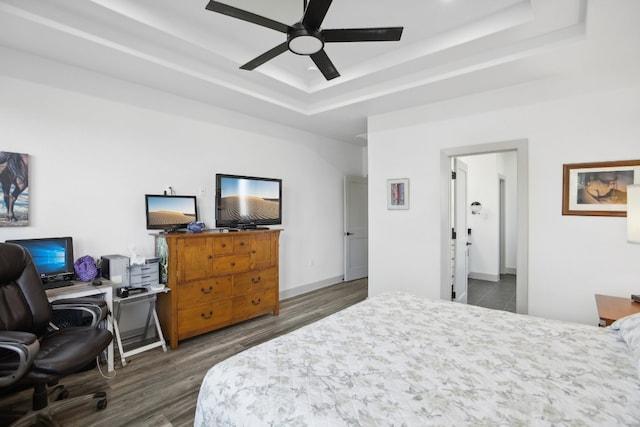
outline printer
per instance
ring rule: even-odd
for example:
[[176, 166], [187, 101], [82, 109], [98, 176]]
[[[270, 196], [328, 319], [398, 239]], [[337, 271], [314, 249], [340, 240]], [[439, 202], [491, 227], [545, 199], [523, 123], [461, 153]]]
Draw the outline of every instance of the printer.
[[112, 282], [112, 284], [124, 287], [128, 287], [130, 283], [129, 274], [129, 270], [130, 260], [128, 256], [113, 254], [115, 255], [105, 255], [101, 257], [101, 275]]

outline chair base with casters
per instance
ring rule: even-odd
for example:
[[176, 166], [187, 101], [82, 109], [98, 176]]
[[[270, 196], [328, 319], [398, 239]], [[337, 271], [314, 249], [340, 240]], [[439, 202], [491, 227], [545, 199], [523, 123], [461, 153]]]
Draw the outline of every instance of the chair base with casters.
[[[106, 347], [111, 340], [111, 335], [108, 331], [91, 327], [61, 329], [48, 335], [46, 340], [42, 340], [32, 363], [31, 368], [20, 381], [18, 391], [31, 387], [33, 391], [31, 410], [16, 420], [21, 415], [14, 412], [5, 414], [3, 418], [15, 420], [11, 426], [29, 426], [35, 424], [57, 426], [61, 425], [54, 420], [52, 416], [78, 406], [88, 404], [94, 404], [99, 411], [107, 407], [107, 400], [106, 393], [100, 392], [69, 398], [69, 392], [61, 385], [57, 384], [57, 378], [77, 372], [85, 366], [87, 362], [79, 362], [73, 366], [68, 365], [68, 354], [75, 354], [78, 361], [86, 361], [90, 354], [96, 351], [85, 346], [85, 342], [93, 342], [97, 339], [101, 342], [100, 346]], [[4, 334], [0, 332], [0, 344]], [[49, 391], [49, 384], [54, 387]]]
[[60, 426], [64, 425], [56, 421], [54, 417], [58, 414], [80, 406], [92, 404], [99, 410], [107, 408], [107, 396], [105, 392], [97, 392], [76, 397], [68, 398], [68, 391], [62, 386], [57, 386], [49, 393], [45, 385], [38, 385], [34, 391], [34, 399], [36, 399], [36, 394], [47, 399], [47, 403], [44, 408], [37, 410], [33, 409], [23, 415], [18, 414], [14, 414], [14, 420], [9, 427], [28, 427], [33, 425], [62, 427]]

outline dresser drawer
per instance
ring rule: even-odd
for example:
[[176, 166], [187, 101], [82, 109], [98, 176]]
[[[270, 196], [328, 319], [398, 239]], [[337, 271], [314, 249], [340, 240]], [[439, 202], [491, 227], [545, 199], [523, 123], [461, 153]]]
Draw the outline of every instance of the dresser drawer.
[[234, 252], [233, 237], [216, 237], [214, 240], [213, 251], [214, 249], [214, 254], [219, 255], [226, 255], [233, 254]]
[[264, 314], [275, 312], [276, 293], [272, 290], [268, 291], [260, 292], [233, 297], [233, 321], [236, 322], [252, 318]]
[[186, 309], [177, 311], [178, 319], [178, 339], [182, 339], [193, 336], [219, 328], [231, 324], [233, 313], [231, 299], [219, 301], [207, 304], [203, 304]]
[[246, 273], [238, 274], [234, 276], [234, 296], [275, 289], [277, 285], [278, 270], [275, 268], [253, 271]]
[[248, 253], [252, 251], [255, 245], [255, 236], [238, 236], [233, 238], [233, 242], [234, 252], [236, 254], [244, 253]]
[[223, 275], [249, 271], [252, 267], [251, 256], [248, 252], [247, 254], [223, 256], [218, 256], [214, 257], [214, 271], [216, 275]]
[[177, 296], [178, 302], [178, 309], [185, 309], [195, 305], [217, 301], [232, 297], [232, 276], [223, 276], [214, 278], [201, 280], [179, 284]]

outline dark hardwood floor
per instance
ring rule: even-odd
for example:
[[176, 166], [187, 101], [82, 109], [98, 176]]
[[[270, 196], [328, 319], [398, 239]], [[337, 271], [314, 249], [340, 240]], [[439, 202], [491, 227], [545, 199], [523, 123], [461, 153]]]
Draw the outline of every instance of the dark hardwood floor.
[[[266, 315], [246, 322], [183, 341], [176, 350], [169, 350], [165, 353], [160, 349], [155, 349], [127, 358], [127, 367], [122, 367], [116, 354], [116, 377], [109, 379], [103, 378], [96, 369], [66, 377], [61, 381], [73, 396], [100, 390], [108, 392], [108, 407], [100, 412], [90, 405], [61, 414], [55, 418], [68, 427], [105, 426], [192, 426], [199, 387], [204, 376], [210, 367], [223, 360], [246, 349], [320, 319], [365, 299], [368, 294], [367, 278], [355, 281], [342, 283], [281, 301], [279, 316]], [[31, 402], [30, 390], [16, 394], [2, 397], [0, 401], [0, 409], [29, 409]]]

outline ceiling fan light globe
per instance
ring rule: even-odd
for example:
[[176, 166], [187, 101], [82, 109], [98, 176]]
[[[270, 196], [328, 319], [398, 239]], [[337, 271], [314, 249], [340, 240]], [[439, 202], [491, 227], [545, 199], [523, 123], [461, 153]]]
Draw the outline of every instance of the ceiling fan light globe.
[[288, 43], [289, 50], [294, 53], [300, 55], [310, 55], [318, 52], [323, 49], [324, 43], [318, 38], [312, 35], [299, 35], [290, 39]]

